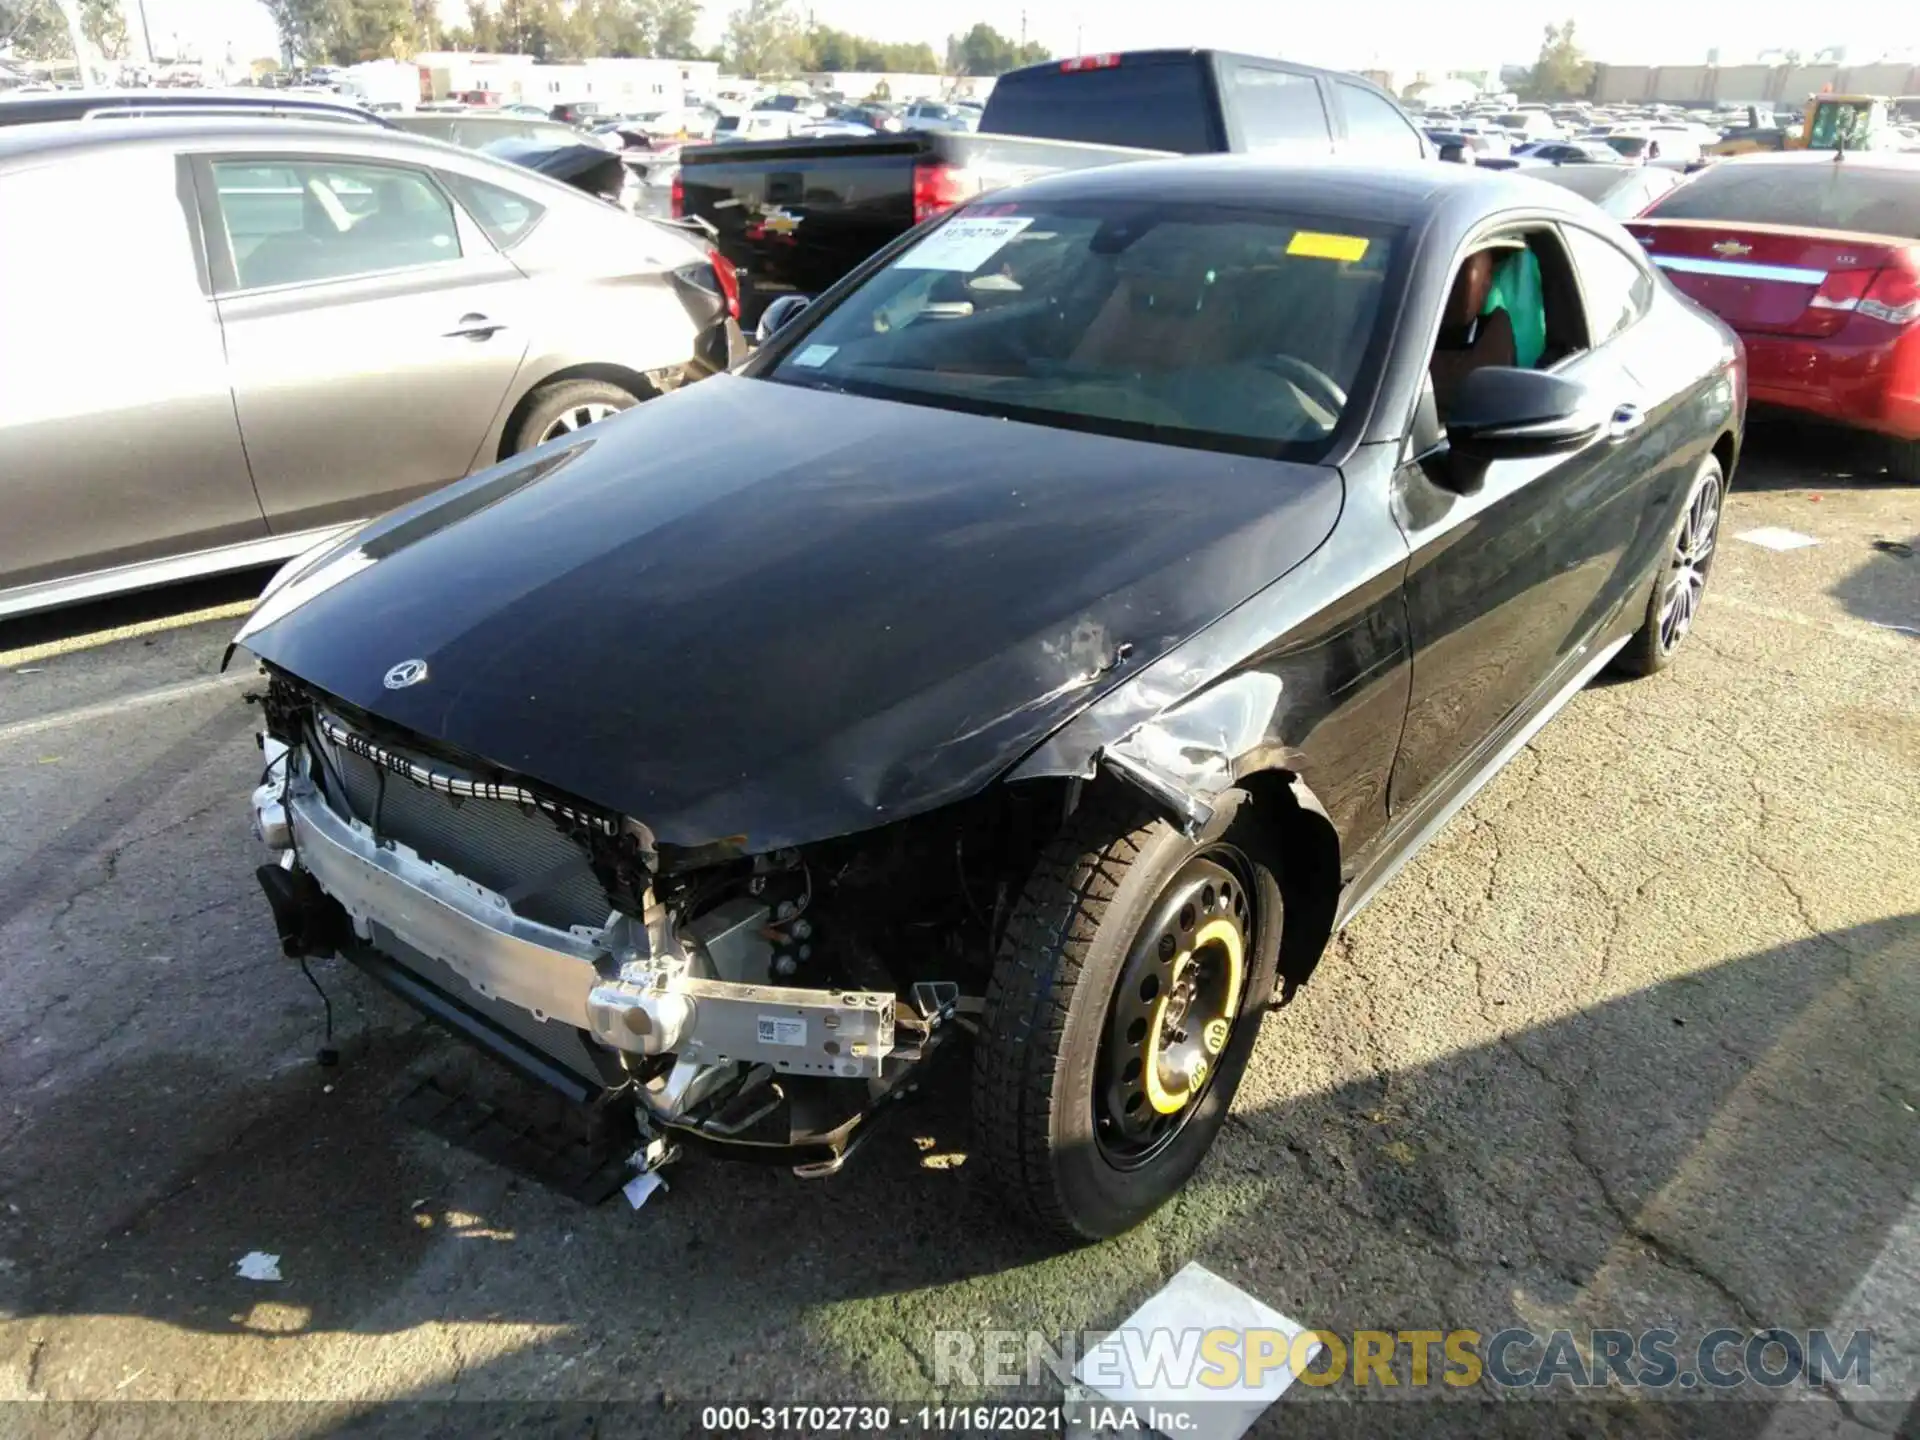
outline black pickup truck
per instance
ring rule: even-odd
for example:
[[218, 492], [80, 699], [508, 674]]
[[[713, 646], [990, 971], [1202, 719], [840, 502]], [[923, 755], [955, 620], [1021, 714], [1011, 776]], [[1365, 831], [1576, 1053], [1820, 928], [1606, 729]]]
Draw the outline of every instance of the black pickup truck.
[[1357, 76], [1269, 59], [1209, 50], [1158, 50], [1082, 57], [1019, 69], [1000, 78], [986, 106], [979, 133], [937, 132], [785, 140], [686, 148], [674, 189], [674, 213], [711, 226], [719, 253], [738, 270], [743, 326], [751, 329], [768, 303], [783, 294], [817, 294], [910, 227], [979, 194], [1056, 171], [1180, 154], [1286, 150], [1296, 154], [1347, 153], [1377, 159], [1429, 157], [1426, 138], [1387, 93]]

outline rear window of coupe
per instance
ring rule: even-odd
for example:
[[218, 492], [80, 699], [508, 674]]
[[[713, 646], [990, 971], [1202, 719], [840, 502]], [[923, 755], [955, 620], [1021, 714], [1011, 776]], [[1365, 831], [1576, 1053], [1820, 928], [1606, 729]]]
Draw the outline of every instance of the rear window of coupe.
[[1725, 164], [1708, 169], [1652, 207], [1645, 218], [1773, 225], [1803, 230], [1819, 229], [1920, 239], [1920, 168], [1850, 163], [1844, 157], [1836, 161], [1786, 164]]
[[1384, 298], [1401, 236], [1397, 230], [1312, 217], [1129, 201], [1079, 201], [1037, 205], [998, 202], [973, 206], [910, 245], [790, 343], [763, 375], [778, 381], [1166, 443], [1313, 462], [1327, 454], [1352, 392], [1361, 387], [1381, 338]]

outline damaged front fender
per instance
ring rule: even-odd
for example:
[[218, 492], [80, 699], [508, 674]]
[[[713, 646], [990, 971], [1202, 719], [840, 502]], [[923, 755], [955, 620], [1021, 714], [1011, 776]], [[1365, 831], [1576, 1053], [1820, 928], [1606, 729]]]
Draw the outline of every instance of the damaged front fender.
[[1205, 832], [1226, 793], [1251, 774], [1277, 770], [1307, 777], [1349, 854], [1377, 833], [1387, 817], [1387, 783], [1409, 692], [1408, 636], [1401, 590], [1407, 550], [1386, 508], [1355, 486], [1335, 534], [1297, 568], [1103, 696], [1047, 739], [1008, 774], [1010, 779], [1092, 778], [1103, 768], [1141, 792], [1192, 836]]
[[1198, 835], [1211, 823], [1218, 798], [1250, 769], [1285, 765], [1286, 749], [1268, 743], [1281, 705], [1284, 680], [1277, 674], [1254, 670], [1235, 675], [1101, 748], [1098, 764], [1123, 778], [1171, 811], [1190, 835]]

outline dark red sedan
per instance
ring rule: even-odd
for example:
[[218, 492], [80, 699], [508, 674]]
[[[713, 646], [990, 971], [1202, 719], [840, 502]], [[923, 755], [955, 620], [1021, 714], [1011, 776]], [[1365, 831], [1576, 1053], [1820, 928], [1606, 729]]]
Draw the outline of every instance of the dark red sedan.
[[1787, 152], [1744, 156], [1722, 161], [1665, 197], [1627, 226], [1679, 289], [1723, 318], [1746, 342], [1751, 401], [1828, 419], [1887, 437], [1890, 470], [1897, 479], [1920, 483], [1920, 154]]

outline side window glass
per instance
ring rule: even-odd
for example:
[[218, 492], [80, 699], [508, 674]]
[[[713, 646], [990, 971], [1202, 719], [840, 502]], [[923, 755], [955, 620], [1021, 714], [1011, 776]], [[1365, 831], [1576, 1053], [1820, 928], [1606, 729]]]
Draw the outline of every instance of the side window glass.
[[1372, 90], [1340, 80], [1338, 84], [1341, 104], [1346, 118], [1349, 150], [1355, 154], [1381, 159], [1418, 159], [1423, 154], [1419, 136], [1403, 113], [1387, 99]]
[[457, 260], [462, 254], [452, 203], [423, 172], [391, 166], [301, 160], [285, 162], [217, 161], [212, 165], [217, 202], [241, 289], [335, 280]]
[[1596, 348], [1623, 331], [1644, 313], [1652, 300], [1653, 281], [1643, 268], [1612, 243], [1584, 229], [1569, 226], [1564, 230], [1585, 298], [1591, 339]]
[[[22, 338], [40, 333], [37, 321], [71, 331], [79, 321], [73, 297], [82, 295], [99, 314], [152, 313], [156, 305], [203, 304], [186, 205], [179, 198], [174, 157], [155, 153], [64, 158], [61, 163], [17, 170], [0, 178], [0, 334]], [[0, 350], [24, 358], [32, 346], [0, 341]]]
[[441, 178], [495, 246], [504, 251], [528, 234], [546, 210], [541, 205], [504, 188], [463, 175], [442, 172]]
[[1247, 150], [1253, 151], [1306, 143], [1325, 150], [1331, 143], [1330, 129], [1317, 81], [1310, 76], [1236, 63], [1231, 71], [1232, 101], [1238, 112]]
[[[204, 375], [220, 354], [217, 321], [200, 279], [195, 250], [191, 192], [182, 197], [173, 155], [142, 147], [97, 155], [63, 155], [58, 162], [0, 174], [0, 436], [14, 424], [66, 433], [75, 449], [101, 443], [87, 431], [103, 404], [131, 411], [149, 405], [164, 407], [185, 392], [183, 374]], [[0, 551], [19, 554], [12, 535], [21, 534], [31, 554], [36, 538], [29, 511], [23, 514], [12, 491], [21, 461], [0, 440]]]

